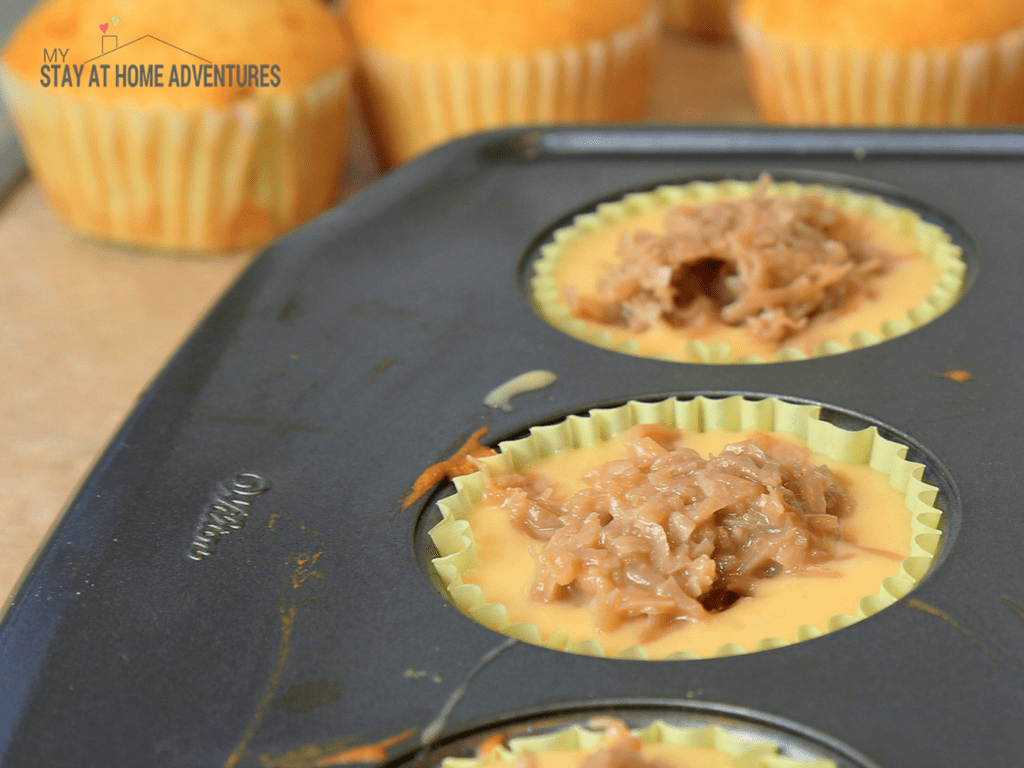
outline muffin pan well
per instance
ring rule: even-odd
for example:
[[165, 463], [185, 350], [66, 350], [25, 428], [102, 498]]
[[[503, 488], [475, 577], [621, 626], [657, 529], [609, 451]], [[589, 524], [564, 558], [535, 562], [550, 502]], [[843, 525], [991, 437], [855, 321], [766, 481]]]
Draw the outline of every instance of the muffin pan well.
[[[617, 718], [634, 731], [648, 727], [652, 722], [662, 722], [674, 727], [690, 730], [714, 728], [726, 736], [748, 743], [772, 743], [787, 757], [801, 761], [829, 760], [838, 768], [878, 768], [869, 759], [835, 740], [794, 723], [740, 708], [676, 701], [638, 700], [634, 701], [591, 701], [562, 709], [524, 712], [518, 717], [493, 721], [485, 727], [454, 734], [432, 744], [431, 749], [398, 756], [387, 763], [387, 768], [429, 768], [450, 757], [473, 755], [476, 749], [496, 737], [512, 739], [553, 734], [573, 726], [585, 727], [596, 716]], [[787, 763], [785, 768], [802, 768]]]
[[[966, 267], [959, 247], [942, 227], [926, 221], [913, 208], [858, 189], [858, 179], [830, 179], [828, 186], [765, 176], [760, 179], [705, 179], [632, 192], [619, 199], [602, 202], [553, 232], [541, 246], [532, 267], [531, 298], [539, 314], [556, 328], [595, 345], [630, 354], [680, 362], [737, 363], [799, 360], [858, 349], [907, 333], [946, 311], [960, 296]], [[723, 327], [707, 320], [727, 315], [728, 306], [701, 309], [680, 327], [660, 326], [666, 308], [656, 298], [659, 282], [654, 276], [664, 271], [664, 279], [691, 301], [746, 306], [738, 327]], [[590, 302], [590, 312], [617, 311], [648, 318], [642, 327], [634, 328], [579, 313], [572, 301]], [[827, 248], [808, 233], [835, 238], [849, 273], [844, 277], [823, 259]], [[782, 304], [773, 308], [788, 320], [812, 319], [803, 329], [767, 317], [756, 302], [773, 294]], [[846, 221], [860, 222], [869, 234], [855, 226], [835, 227], [813, 203], [818, 201]], [[661, 240], [661, 247], [626, 245], [626, 235], [641, 232]], [[830, 318], [829, 294], [850, 309]], [[804, 270], [794, 270], [794, 259], [810, 254]], [[704, 223], [703, 237], [694, 237], [690, 230], [698, 221]], [[669, 211], [704, 211], [691, 217], [670, 216]], [[764, 336], [773, 326], [776, 332], [792, 334], [774, 340]], [[737, 289], [729, 282], [738, 279], [748, 287]], [[780, 244], [785, 260], [771, 253]], [[714, 236], [725, 231], [727, 220], [729, 238]], [[761, 254], [751, 262], [750, 250]], [[610, 280], [610, 294], [602, 284]]]
[[[439, 554], [431, 562], [453, 604], [483, 625], [520, 640], [563, 651], [618, 658], [668, 660], [705, 658], [774, 649], [836, 631], [877, 613], [911, 592], [929, 568], [940, 543], [941, 507], [948, 505], [948, 493], [935, 505], [938, 487], [922, 480], [927, 465], [903, 459], [910, 446], [883, 437], [874, 425], [846, 430], [819, 418], [820, 406], [762, 397], [738, 395], [726, 398], [691, 397], [652, 401], [632, 400], [615, 408], [593, 409], [554, 424], [532, 428], [527, 437], [499, 443], [499, 455], [479, 458], [480, 471], [455, 478], [456, 493], [437, 501], [443, 517], [427, 532]], [[629, 609], [614, 607], [609, 612], [625, 623], [597, 633], [591, 625], [594, 605], [607, 597], [591, 579], [623, 585], [646, 602], [675, 595], [662, 591], [666, 583], [701, 602], [712, 597], [714, 586], [688, 584], [685, 575], [701, 572], [695, 548], [702, 535], [720, 536], [711, 557], [719, 567], [729, 567], [719, 545], [730, 548], [728, 533], [682, 533], [656, 515], [657, 491], [672, 495], [671, 509], [680, 514], [679, 525], [701, 526], [705, 484], [680, 477], [670, 492], [661, 484], [676, 477], [668, 468], [648, 476], [649, 467], [633, 461], [633, 471], [587, 485], [586, 493], [602, 495], [604, 502], [582, 501], [592, 511], [606, 509], [602, 535], [665, 547], [665, 555], [681, 572], [662, 573], [662, 559], [640, 554], [628, 562], [592, 564], [588, 574], [566, 574], [578, 595], [594, 599], [586, 609], [570, 600], [518, 603], [554, 551], [587, 559], [579, 547], [615, 551], [604, 544], [579, 543], [589, 525], [560, 502], [557, 527], [568, 536], [548, 550], [553, 520], [543, 522], [531, 546], [548, 551], [544, 558], [527, 548], [521, 525], [509, 525], [508, 519], [524, 512], [512, 494], [499, 501], [487, 501], [492, 479], [534, 471], [551, 478], [552, 464], [589, 450], [592, 471], [612, 457], [594, 455], [640, 424], [665, 426], [685, 434], [683, 443], [705, 457], [752, 436], [738, 433], [756, 431], [792, 445], [804, 445], [813, 455], [806, 470], [826, 464], [853, 498], [851, 509], [840, 511], [840, 501], [821, 502], [820, 513], [839, 513], [845, 539], [856, 543], [857, 549], [838, 548], [823, 564], [830, 575], [779, 576], [755, 587], [756, 597], [692, 622], [667, 623], [660, 635], [644, 637], [646, 619], [657, 620], [659, 611], [649, 603], [642, 609], [650, 615], [625, 617]], [[773, 540], [760, 514], [752, 512], [740, 519], [709, 521], [713, 530], [740, 529], [747, 542]], [[801, 555], [821, 544], [795, 508], [775, 525], [802, 531], [807, 537]], [[798, 473], [780, 469], [776, 498], [802, 494]], [[536, 504], [554, 489], [556, 499], [581, 499], [562, 484], [535, 495], [527, 483], [516, 491]], [[722, 466], [708, 471], [724, 484], [749, 476]], [[617, 506], [637, 507], [637, 494], [649, 500], [635, 510], [648, 524], [637, 526], [631, 513], [619, 514]], [[683, 598], [666, 610], [677, 618], [692, 609]], [[578, 480], [579, 462], [570, 459], [561, 469]], [[748, 497], [736, 506], [755, 508], [758, 502]], [[700, 446], [703, 432], [719, 435]], [[884, 556], [884, 550], [901, 552], [903, 556]], [[633, 581], [630, 570], [646, 574]], [[657, 590], [648, 581], [657, 573]], [[614, 457], [626, 459], [625, 448]]]
[[[856, 756], [839, 765], [920, 768], [1016, 764], [1020, 740], [1009, 721], [1024, 707], [1024, 535], [1016, 476], [1024, 446], [1020, 346], [1024, 180], [1024, 134], [1002, 133], [569, 128], [487, 134], [456, 142], [401, 168], [268, 249], [238, 281], [155, 380], [67, 509], [3, 617], [2, 765], [305, 766], [414, 760], [426, 765], [464, 736], [547, 713], [609, 711], [655, 704], [671, 713], [742, 711], [763, 722], [795, 724]], [[402, 501], [417, 476], [487, 425], [487, 444], [589, 407], [678, 395], [756, 393], [829, 405], [838, 421], [857, 414], [897, 431], [926, 455], [949, 512], [939, 560], [911, 594], [885, 610], [839, 632], [788, 647], [734, 657], [656, 663], [583, 657], [510, 641], [453, 609], [425, 575], [420, 519], [431, 498], [403, 510]], [[587, 345], [552, 328], [533, 311], [526, 289], [530, 253], [560, 221], [622, 192], [698, 178], [755, 178], [760, 172], [889, 190], [928, 218], [934, 213], [964, 251], [968, 269], [963, 297], [942, 316], [910, 333], [871, 347], [818, 359], [760, 365], [693, 365], [632, 357]], [[556, 382], [512, 397], [510, 412], [483, 405], [486, 394], [531, 369], [552, 371]]]

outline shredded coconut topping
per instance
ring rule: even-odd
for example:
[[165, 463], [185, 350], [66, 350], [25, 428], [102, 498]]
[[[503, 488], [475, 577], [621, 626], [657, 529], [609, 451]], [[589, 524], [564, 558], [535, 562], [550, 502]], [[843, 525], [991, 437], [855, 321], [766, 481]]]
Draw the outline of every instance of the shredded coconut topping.
[[508, 510], [514, 527], [542, 544], [535, 549], [536, 577], [531, 596], [542, 601], [569, 601], [591, 607], [598, 630], [610, 630], [630, 619], [645, 618], [645, 639], [653, 639], [680, 621], [698, 621], [752, 594], [758, 580], [822, 565], [833, 557], [842, 519], [854, 505], [827, 467], [808, 464], [805, 450], [765, 433], [725, 447], [719, 455], [705, 459], [681, 443], [682, 432], [660, 424], [636, 425], [625, 434], [628, 458], [606, 463], [583, 476], [588, 486], [565, 499], [557, 496], [550, 479], [514, 474], [493, 477], [484, 492], [484, 503]]
[[671, 764], [663, 760], [649, 758], [642, 754], [643, 741], [629, 730], [628, 726], [621, 720], [611, 717], [596, 717], [591, 719], [589, 726], [604, 729], [605, 745], [581, 762], [577, 768], [672, 768]]
[[[604, 745], [589, 755], [582, 758], [577, 768], [672, 768], [672, 764], [664, 760], [646, 757], [643, 753], [644, 742], [630, 730], [622, 720], [612, 717], [595, 717], [587, 724], [592, 728], [604, 730]], [[515, 762], [515, 768], [536, 768], [540, 763], [536, 752], [524, 752], [518, 756]], [[491, 749], [484, 753], [478, 748], [477, 753], [478, 759], [489, 759]]]
[[757, 337], [779, 343], [811, 324], [849, 310], [862, 299], [876, 296], [874, 281], [885, 272], [894, 255], [872, 242], [866, 227], [817, 195], [808, 194], [797, 198], [769, 195], [771, 178], [763, 174], [753, 196], [744, 199], [712, 201], [696, 206], [678, 206], [665, 213], [665, 235], [644, 231], [624, 232], [616, 253], [621, 260], [599, 283], [597, 297], [565, 293], [574, 316], [643, 332], [660, 319], [674, 326], [699, 327], [714, 318], [727, 325], [743, 326]]

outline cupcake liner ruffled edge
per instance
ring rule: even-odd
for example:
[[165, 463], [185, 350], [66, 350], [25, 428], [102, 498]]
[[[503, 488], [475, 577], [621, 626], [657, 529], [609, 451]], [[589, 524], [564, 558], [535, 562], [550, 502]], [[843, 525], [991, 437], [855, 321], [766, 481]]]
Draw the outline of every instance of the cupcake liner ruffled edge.
[[[836, 768], [835, 763], [826, 759], [800, 760], [780, 755], [778, 745], [766, 741], [741, 739], [719, 726], [685, 727], [673, 725], [663, 720], [655, 720], [645, 727], [631, 732], [645, 743], [662, 743], [690, 747], [699, 747], [726, 753], [734, 757], [743, 768]], [[566, 750], [599, 748], [605, 744], [606, 738], [602, 731], [575, 725], [550, 733], [512, 738], [505, 746], [496, 747], [493, 755], [511, 763], [523, 755], [561, 749]], [[465, 757], [450, 757], [443, 760], [443, 768], [476, 768], [489, 762], [489, 758]]]
[[[261, 246], [327, 209], [335, 202], [349, 157], [353, 69], [348, 64], [337, 67], [298, 93], [241, 99], [226, 105], [183, 108], [159, 104], [140, 107], [38, 88], [7, 66], [0, 67], [0, 92], [14, 119], [31, 170], [51, 206], [66, 223], [87, 236], [136, 247], [188, 251], [230, 251]], [[322, 154], [314, 161], [308, 149], [318, 143]]]
[[[558, 650], [601, 657], [608, 655], [597, 641], [587, 640], [572, 645], [564, 629], [544, 638], [534, 623], [511, 623], [504, 605], [487, 602], [478, 586], [464, 582], [461, 575], [476, 563], [475, 545], [470, 524], [466, 519], [472, 505], [481, 499], [486, 482], [492, 475], [512, 472], [534, 461], [557, 452], [607, 441], [637, 424], [660, 423], [696, 433], [718, 428], [736, 431], [752, 429], [793, 434], [806, 440], [809, 450], [840, 462], [867, 465], [889, 477], [890, 486], [904, 493], [904, 503], [911, 513], [911, 554], [902, 561], [899, 575], [885, 579], [876, 593], [861, 598], [856, 615], [836, 614], [829, 619], [824, 632], [809, 624], [799, 626], [790, 638], [764, 638], [750, 648], [734, 643], [721, 646], [710, 657], [727, 656], [782, 647], [821, 636], [863, 620], [901, 599], [925, 576], [940, 545], [940, 511], [933, 505], [939, 489], [923, 481], [925, 465], [905, 460], [908, 446], [884, 438], [874, 426], [851, 432], [819, 419], [819, 406], [792, 403], [773, 397], [751, 400], [739, 395], [718, 400], [701, 396], [685, 400], [673, 398], [657, 402], [630, 401], [616, 408], [591, 410], [587, 416], [573, 415], [556, 424], [532, 428], [526, 437], [499, 444], [499, 454], [481, 459], [481, 471], [455, 478], [456, 493], [437, 502], [443, 519], [428, 532], [441, 556], [431, 560], [453, 603], [481, 624], [517, 639]], [[614, 654], [614, 658], [650, 659], [645, 649], [635, 646]], [[682, 649], [663, 658], [667, 660], [704, 658]]]
[[651, 75], [662, 18], [661, 6], [656, 2], [640, 20], [599, 40], [514, 55], [441, 61], [408, 59], [373, 46], [368, 40], [360, 44], [360, 80], [371, 131], [385, 166], [392, 167], [444, 142], [474, 132], [498, 127], [542, 123], [615, 122], [640, 120], [649, 96]]
[[1024, 28], [1010, 29], [992, 38], [945, 48], [848, 48], [791, 40], [767, 31], [760, 22], [736, 14], [734, 21], [759, 111], [767, 121], [781, 124], [914, 126], [1019, 123], [1024, 119], [1024, 102], [1018, 97], [1024, 84]]
[[593, 330], [583, 321], [573, 316], [555, 277], [568, 247], [577, 239], [599, 228], [620, 223], [647, 210], [679, 204], [699, 204], [721, 199], [734, 199], [752, 195], [757, 183], [731, 180], [722, 182], [697, 181], [682, 185], [663, 185], [650, 192], [632, 193], [617, 201], [600, 204], [594, 211], [577, 215], [570, 224], [554, 231], [552, 241], [541, 247], [531, 282], [533, 304], [542, 318], [562, 332], [596, 346], [631, 355], [675, 362], [716, 364], [782, 362], [836, 354], [873, 345], [906, 334], [940, 316], [956, 302], [962, 290], [966, 269], [961, 250], [943, 229], [922, 219], [910, 209], [889, 204], [880, 197], [844, 189], [777, 181], [769, 187], [770, 193], [795, 197], [810, 194], [822, 194], [827, 201], [848, 212], [858, 213], [874, 221], [880, 221], [911, 237], [941, 273], [929, 297], [902, 316], [886, 321], [875, 331], [858, 331], [847, 339], [822, 342], [809, 355], [794, 347], [781, 347], [771, 362], [753, 354], [734, 358], [730, 346], [724, 343], [707, 344], [699, 340], [690, 341], [683, 356], [642, 354], [635, 340], [616, 341], [607, 330]]

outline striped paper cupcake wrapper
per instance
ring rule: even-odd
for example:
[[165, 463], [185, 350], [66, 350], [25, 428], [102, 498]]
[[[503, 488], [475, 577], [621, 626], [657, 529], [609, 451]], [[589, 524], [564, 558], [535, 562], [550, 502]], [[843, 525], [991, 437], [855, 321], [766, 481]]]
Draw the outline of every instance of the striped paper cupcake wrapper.
[[756, 23], [738, 21], [737, 28], [759, 109], [765, 119], [774, 123], [808, 125], [945, 126], [1024, 123], [1024, 29], [1007, 32], [990, 42], [972, 43], [948, 50], [846, 50], [793, 43], [767, 33]]
[[65, 221], [87, 235], [124, 244], [161, 249], [227, 251], [261, 245], [319, 213], [334, 202], [347, 155], [351, 70], [346, 67], [333, 72], [299, 94], [247, 99], [222, 108], [204, 107], [187, 110], [158, 106], [143, 108], [78, 99], [34, 87], [6, 69], [0, 71], [0, 87], [17, 125], [32, 173], [52, 206]]
[[602, 40], [591, 41], [583, 45], [502, 58], [428, 62], [410, 61], [370, 47], [361, 50], [362, 72], [369, 122], [384, 163], [392, 167], [431, 147], [451, 139], [485, 129], [522, 124], [628, 121], [641, 119], [645, 108], [653, 58], [660, 26], [660, 9], [656, 8], [638, 24]]

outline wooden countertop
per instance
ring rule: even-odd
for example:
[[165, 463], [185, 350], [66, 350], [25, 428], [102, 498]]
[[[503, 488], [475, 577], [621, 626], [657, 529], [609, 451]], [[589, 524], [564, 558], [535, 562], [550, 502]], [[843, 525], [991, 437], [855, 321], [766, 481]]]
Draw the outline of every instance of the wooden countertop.
[[[0, 393], [3, 417], [0, 432], [0, 594], [7, 597], [57, 517], [150, 380], [217, 299], [252, 259], [252, 253], [202, 257], [140, 253], [83, 239], [59, 222], [46, 204], [37, 186], [28, 178], [0, 208], [0, 269], [5, 277], [0, 292], [0, 365], [5, 381]], [[738, 50], [732, 43], [707, 44], [668, 32], [663, 41], [656, 64], [655, 83], [648, 118], [655, 123], [755, 124], [757, 115], [747, 87]]]

